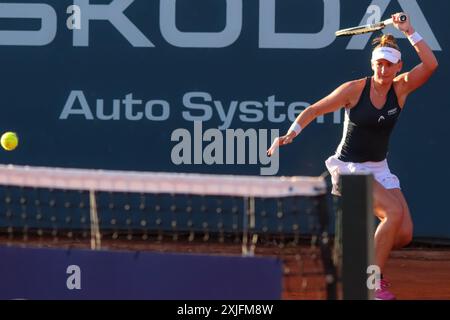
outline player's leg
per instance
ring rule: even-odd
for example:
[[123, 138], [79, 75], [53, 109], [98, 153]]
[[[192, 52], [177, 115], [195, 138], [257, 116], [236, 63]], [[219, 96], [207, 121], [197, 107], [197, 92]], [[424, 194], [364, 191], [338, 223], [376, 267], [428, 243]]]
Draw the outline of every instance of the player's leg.
[[394, 245], [403, 220], [403, 207], [401, 202], [393, 193], [386, 189], [378, 182], [374, 180], [374, 213], [380, 220], [375, 233], [375, 261], [383, 273], [385, 264]]
[[[403, 217], [404, 213], [402, 203], [390, 190], [383, 187], [379, 182], [375, 181], [374, 184], [374, 211], [376, 215], [380, 220], [375, 233], [375, 260], [382, 274], [387, 260], [391, 251], [394, 247], [404, 219]], [[390, 284], [384, 277], [380, 283], [380, 288], [375, 291], [375, 300], [395, 300], [395, 295], [390, 292], [389, 289]]]

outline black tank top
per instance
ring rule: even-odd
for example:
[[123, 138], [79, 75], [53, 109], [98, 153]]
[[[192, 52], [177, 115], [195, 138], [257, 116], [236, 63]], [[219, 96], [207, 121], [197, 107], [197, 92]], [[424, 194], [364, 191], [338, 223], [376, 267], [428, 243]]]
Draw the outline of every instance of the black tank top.
[[337, 150], [338, 159], [345, 162], [365, 162], [369, 161], [376, 162], [386, 159], [388, 151], [389, 139], [392, 131], [397, 121], [401, 111], [393, 85], [388, 92], [385, 105], [381, 109], [377, 109], [371, 102], [370, 97], [371, 78], [367, 77], [364, 89], [356, 106], [350, 109], [345, 108], [345, 115], [343, 136]]

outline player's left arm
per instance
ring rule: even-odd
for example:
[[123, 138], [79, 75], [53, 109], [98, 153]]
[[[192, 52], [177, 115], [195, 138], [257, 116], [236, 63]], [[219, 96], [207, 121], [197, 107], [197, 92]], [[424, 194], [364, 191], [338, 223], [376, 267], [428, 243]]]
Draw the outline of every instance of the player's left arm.
[[409, 38], [421, 61], [421, 62], [411, 70], [400, 75], [398, 80], [401, 80], [403, 94], [407, 95], [423, 85], [430, 77], [438, 67], [438, 62], [433, 52], [424, 39], [420, 40], [421, 36], [416, 33], [410, 22], [409, 16], [405, 22], [400, 22], [399, 17], [400, 15], [405, 13], [399, 13], [392, 16], [394, 22], [394, 26], [405, 34]]

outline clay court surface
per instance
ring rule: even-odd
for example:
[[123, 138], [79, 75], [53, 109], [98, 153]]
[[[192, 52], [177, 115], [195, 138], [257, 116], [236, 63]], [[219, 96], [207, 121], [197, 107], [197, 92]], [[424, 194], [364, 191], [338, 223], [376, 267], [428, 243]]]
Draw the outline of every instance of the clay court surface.
[[[450, 250], [440, 250], [412, 248], [392, 252], [391, 257], [386, 267], [386, 277], [391, 283], [391, 291], [396, 295], [398, 300], [450, 300]], [[293, 277], [285, 277], [285, 290], [287, 285], [288, 291], [284, 290], [283, 299], [302, 299], [306, 296], [299, 289], [299, 281]], [[317, 293], [305, 298], [315, 299], [321, 294]]]
[[[437, 249], [429, 248], [410, 247], [402, 250], [393, 251], [386, 267], [385, 277], [392, 283], [391, 290], [399, 300], [450, 300], [450, 248], [441, 248]], [[276, 256], [284, 261], [283, 293], [281, 299], [292, 300], [318, 300], [326, 298], [323, 273], [318, 248], [312, 248], [304, 245], [295, 247], [286, 246], [282, 248], [276, 245], [256, 246], [256, 256]], [[158, 243], [132, 239], [134, 240], [102, 240], [102, 248], [110, 250], [131, 250], [161, 252], [172, 252], [202, 254], [224, 254], [241, 255], [242, 246], [236, 243], [204, 243], [200, 242], [192, 243], [182, 243], [178, 241], [170, 241]], [[0, 236], [0, 244], [52, 247], [89, 248], [89, 240], [64, 240], [52, 241], [48, 239], [44, 241], [40, 240], [7, 239]]]
[[435, 300], [450, 300], [450, 250], [403, 249], [405, 250], [396, 251], [391, 254], [391, 258], [388, 262], [386, 273], [392, 283], [392, 292], [397, 295], [398, 299], [407, 300], [415, 299], [426, 300], [432, 299]]

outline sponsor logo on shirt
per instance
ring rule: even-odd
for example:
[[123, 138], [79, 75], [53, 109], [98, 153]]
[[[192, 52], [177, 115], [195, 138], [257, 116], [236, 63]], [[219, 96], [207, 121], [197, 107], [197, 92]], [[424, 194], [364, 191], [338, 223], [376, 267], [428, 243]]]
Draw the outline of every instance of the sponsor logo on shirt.
[[389, 116], [393, 115], [397, 113], [397, 108], [392, 108], [394, 109], [388, 110], [388, 114]]

